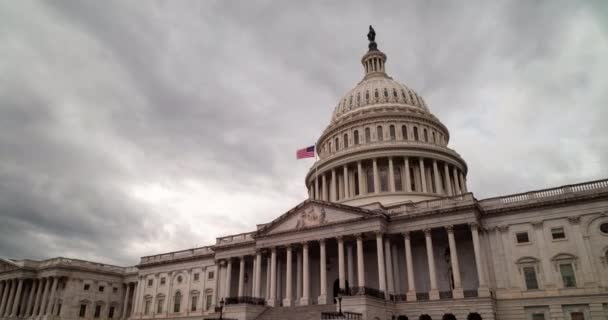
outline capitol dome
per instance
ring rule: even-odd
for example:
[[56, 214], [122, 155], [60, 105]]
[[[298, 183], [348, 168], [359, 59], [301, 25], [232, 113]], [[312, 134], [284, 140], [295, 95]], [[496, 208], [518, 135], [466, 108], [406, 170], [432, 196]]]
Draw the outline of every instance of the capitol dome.
[[339, 100], [334, 110], [329, 124], [317, 141], [316, 148], [319, 159], [307, 173], [306, 184], [311, 198], [357, 206], [364, 206], [376, 203], [383, 205], [394, 205], [402, 202], [428, 200], [440, 197], [453, 196], [467, 192], [466, 181], [467, 165], [458, 153], [448, 147], [449, 131], [430, 111], [424, 99], [409, 87], [394, 80], [386, 72], [387, 56], [376, 47], [375, 33], [370, 36], [369, 50], [361, 59], [364, 71], [363, 79]]

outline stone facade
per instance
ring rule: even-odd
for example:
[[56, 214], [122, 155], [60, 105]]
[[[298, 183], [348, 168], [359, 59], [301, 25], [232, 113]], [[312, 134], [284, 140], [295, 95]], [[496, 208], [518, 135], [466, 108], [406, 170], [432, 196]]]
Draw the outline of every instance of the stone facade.
[[458, 153], [448, 147], [449, 130], [431, 113], [425, 101], [412, 90], [389, 77], [385, 72], [386, 55], [373, 46], [362, 59], [366, 75], [337, 105], [329, 125], [316, 144], [319, 158], [305, 178], [309, 198], [269, 223], [261, 224], [252, 232], [220, 238], [211, 246], [142, 257], [138, 266], [125, 268], [72, 259], [59, 258], [41, 261], [3, 259], [0, 263], [0, 318], [111, 319], [209, 319], [218, 317], [220, 308], [223, 316], [239, 319], [267, 319], [274, 311], [287, 310], [291, 319], [333, 306], [340, 296], [342, 310], [360, 314], [361, 319], [386, 320], [404, 316], [414, 320], [425, 314], [434, 319], [550, 319], [555, 320], [608, 319], [608, 179], [481, 200], [476, 199], [467, 187], [467, 165]]

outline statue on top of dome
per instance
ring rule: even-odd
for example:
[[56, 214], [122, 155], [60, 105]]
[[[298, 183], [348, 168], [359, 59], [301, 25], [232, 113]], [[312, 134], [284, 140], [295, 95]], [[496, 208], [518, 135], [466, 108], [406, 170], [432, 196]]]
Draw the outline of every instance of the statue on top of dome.
[[375, 42], [375, 38], [376, 34], [374, 29], [370, 24], [369, 29], [369, 31], [367, 35], [367, 37], [370, 42], [368, 46], [369, 50], [377, 50], [377, 43]]

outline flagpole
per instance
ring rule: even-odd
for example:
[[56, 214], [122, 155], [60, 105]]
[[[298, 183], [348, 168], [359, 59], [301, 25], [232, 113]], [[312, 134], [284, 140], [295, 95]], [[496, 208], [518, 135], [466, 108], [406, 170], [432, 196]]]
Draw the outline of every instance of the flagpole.
[[319, 198], [318, 193], [317, 195], [318, 189], [318, 177], [317, 154], [317, 145], [315, 142], [314, 146], [315, 164], [314, 162], [315, 168], [315, 173], [314, 192], [315, 190], [314, 194], [316, 198]]

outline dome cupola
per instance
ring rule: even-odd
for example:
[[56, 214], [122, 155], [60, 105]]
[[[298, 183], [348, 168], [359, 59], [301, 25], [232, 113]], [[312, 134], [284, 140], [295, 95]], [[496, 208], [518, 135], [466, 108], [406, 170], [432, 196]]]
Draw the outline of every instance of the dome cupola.
[[306, 184], [311, 198], [357, 206], [364, 206], [375, 203], [387, 206], [409, 201], [417, 201], [461, 194], [467, 192], [466, 183], [467, 165], [460, 155], [448, 147], [449, 137], [448, 129], [431, 113], [422, 97], [405, 85], [393, 80], [386, 72], [387, 56], [379, 50], [375, 38], [375, 31], [370, 25], [368, 50], [361, 59], [364, 70], [363, 79], [339, 101], [333, 112], [330, 123], [318, 139], [316, 149], [320, 160], [313, 165], [306, 177]]

